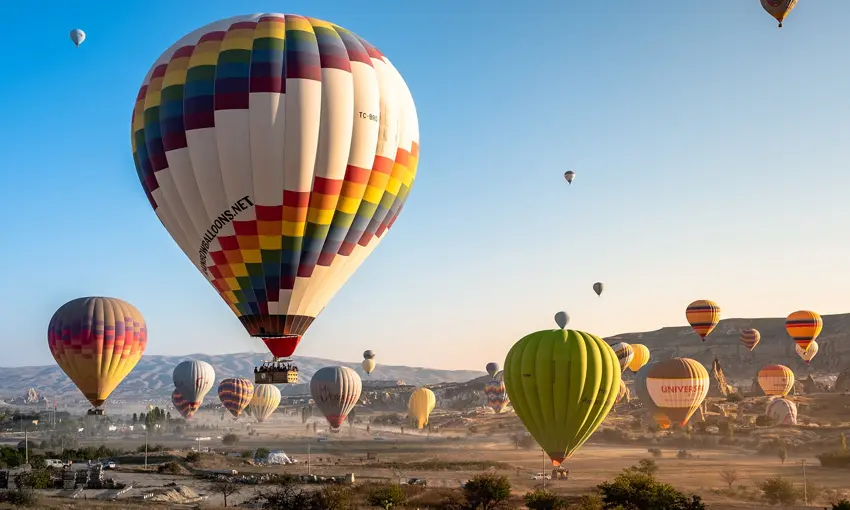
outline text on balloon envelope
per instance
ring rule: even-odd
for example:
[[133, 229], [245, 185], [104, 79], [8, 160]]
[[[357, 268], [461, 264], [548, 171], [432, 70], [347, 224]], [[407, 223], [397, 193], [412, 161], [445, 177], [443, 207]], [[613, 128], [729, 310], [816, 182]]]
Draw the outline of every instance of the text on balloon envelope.
[[233, 220], [241, 212], [254, 205], [248, 195], [235, 202], [226, 210], [219, 215], [204, 234], [199, 249], [199, 265], [205, 276], [208, 272], [206, 261], [210, 244], [216, 237], [222, 228]]

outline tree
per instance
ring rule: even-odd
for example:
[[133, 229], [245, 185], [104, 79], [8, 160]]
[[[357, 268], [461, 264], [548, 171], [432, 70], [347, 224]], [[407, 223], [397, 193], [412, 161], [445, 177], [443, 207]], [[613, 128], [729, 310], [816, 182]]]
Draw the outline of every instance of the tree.
[[531, 510], [556, 510], [567, 509], [568, 507], [566, 500], [557, 495], [545, 490], [538, 489], [532, 492], [529, 492], [524, 495], [524, 501], [526, 506]]
[[625, 470], [630, 471], [641, 473], [649, 476], [653, 476], [658, 471], [659, 467], [654, 459], [641, 459], [638, 465], [633, 465]]
[[699, 496], [693, 495], [689, 497], [667, 484], [657, 481], [651, 476], [635, 471], [626, 470], [610, 482], [604, 482], [598, 486], [602, 496], [604, 508], [616, 508], [624, 510], [661, 509], [670, 510], [703, 510], [707, 509]]
[[850, 500], [844, 499], [832, 504], [831, 509], [832, 510], [850, 510]]
[[17, 476], [16, 485], [21, 488], [32, 489], [50, 489], [53, 485], [53, 478], [51, 472], [46, 469], [35, 469], [30, 471], [24, 472]]
[[224, 478], [213, 481], [207, 488], [212, 492], [220, 494], [223, 496], [224, 503], [224, 507], [227, 507], [227, 498], [232, 495], [239, 493], [243, 488], [241, 485], [228, 478]]
[[222, 444], [226, 445], [227, 446], [232, 446], [239, 443], [239, 436], [235, 434], [231, 433], [228, 433], [223, 436], [222, 440]]
[[800, 499], [800, 491], [796, 490], [791, 482], [780, 477], [772, 477], [761, 483], [759, 487], [763, 494], [763, 497], [769, 504], [774, 505], [780, 504], [788, 506], [793, 505]]
[[319, 491], [313, 492], [313, 508], [316, 510], [349, 510], [351, 507], [351, 490], [347, 488], [335, 486], [325, 486]]
[[406, 501], [406, 495], [400, 486], [396, 484], [388, 484], [373, 491], [367, 496], [367, 501], [370, 505], [379, 506], [386, 510], [399, 506], [404, 505]]
[[778, 455], [783, 465], [787, 458], [787, 447], [785, 443], [783, 441], [780, 446], [778, 451]]
[[138, 422], [138, 415], [135, 413], [133, 413], [132, 417], [132, 421], [133, 425], [136, 425]]
[[738, 475], [735, 469], [725, 469], [720, 471], [720, 477], [724, 482], [728, 484], [730, 491], [734, 482], [738, 480]]
[[507, 500], [510, 497], [511, 487], [510, 483], [506, 476], [502, 476], [488, 473], [474, 476], [463, 487], [464, 493], [469, 504], [473, 508], [477, 508], [481, 506], [483, 510], [492, 510], [500, 503]]

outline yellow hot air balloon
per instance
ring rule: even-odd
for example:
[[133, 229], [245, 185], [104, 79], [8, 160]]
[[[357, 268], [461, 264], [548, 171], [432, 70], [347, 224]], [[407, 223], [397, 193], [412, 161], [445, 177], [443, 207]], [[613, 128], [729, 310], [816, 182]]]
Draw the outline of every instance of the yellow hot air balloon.
[[705, 398], [709, 388], [709, 376], [705, 367], [695, 360], [688, 358], [673, 358], [653, 364], [648, 371], [646, 377], [646, 387], [650, 397], [659, 410], [663, 412], [672, 422], [684, 426]]
[[271, 416], [278, 407], [281, 400], [281, 392], [276, 386], [269, 384], [260, 384], [254, 386], [254, 393], [251, 401], [248, 405], [246, 409], [257, 422], [261, 423]]
[[720, 308], [718, 304], [709, 300], [698, 300], [691, 303], [686, 309], [686, 318], [688, 322], [694, 330], [701, 338], [704, 342], [706, 336], [710, 334], [716, 326], [720, 319]]
[[630, 344], [633, 350], [634, 354], [633, 358], [627, 367], [633, 372], [636, 372], [648, 363], [650, 358], [650, 351], [644, 344]]
[[761, 0], [761, 4], [764, 10], [778, 21], [778, 27], [782, 28], [784, 20], [796, 5], [798, 0]]
[[782, 365], [767, 365], [761, 369], [758, 373], [757, 379], [760, 387], [766, 395], [775, 396], [785, 396], [792, 390], [794, 383], [794, 375], [791, 369]]
[[806, 310], [802, 310], [791, 313], [786, 319], [785, 325], [787, 333], [794, 339], [796, 345], [803, 349], [807, 349], [811, 343], [818, 337], [822, 330], [823, 326], [823, 322], [821, 316], [815, 312]]
[[434, 394], [430, 389], [424, 388], [417, 388], [410, 396], [408, 403], [408, 413], [409, 417], [416, 428], [421, 429], [428, 424], [429, 417], [436, 404], [436, 398]]
[[551, 459], [554, 466], [558, 466], [584, 444], [609, 413], [616, 399], [621, 379], [620, 363], [613, 349], [597, 336], [581, 331], [556, 329], [535, 332], [523, 337], [510, 350], [504, 362], [504, 375], [509, 397], [516, 413], [526, 428]]
[[104, 297], [83, 297], [65, 303], [54, 314], [48, 326], [48, 342], [50, 350], [57, 363], [94, 407], [91, 414], [103, 414], [101, 407], [112, 392], [138, 363], [147, 344], [147, 331], [145, 321], [140, 312], [132, 305], [119, 299]]

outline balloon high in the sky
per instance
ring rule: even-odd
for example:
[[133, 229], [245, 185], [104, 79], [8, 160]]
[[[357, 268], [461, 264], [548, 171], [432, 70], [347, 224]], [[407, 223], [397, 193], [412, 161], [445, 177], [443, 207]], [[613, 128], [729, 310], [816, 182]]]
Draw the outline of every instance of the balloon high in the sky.
[[617, 358], [622, 372], [626, 369], [632, 361], [634, 357], [634, 351], [630, 344], [623, 342], [612, 344], [611, 346]]
[[96, 408], [100, 408], [113, 391], [138, 363], [147, 345], [147, 330], [144, 318], [134, 306], [119, 299], [104, 297], [83, 297], [67, 302], [56, 311], [49, 322], [47, 335], [49, 348], [58, 366], [64, 371], [85, 397]]
[[797, 345], [804, 349], [808, 348], [810, 343], [816, 339], [822, 331], [823, 323], [821, 316], [815, 312], [806, 310], [802, 310], [791, 313], [786, 319], [785, 325], [787, 333], [792, 337]]
[[484, 393], [487, 399], [487, 405], [497, 414], [502, 413], [506, 408], [510, 401], [503, 378], [494, 377], [494, 379], [485, 384]]
[[656, 424], [663, 429], [668, 429], [671, 425], [670, 419], [664, 413], [653, 401], [647, 387], [647, 375], [649, 371], [657, 362], [655, 362], [644, 367], [637, 372], [635, 376], [633, 388], [638, 398], [644, 406], [649, 412]]
[[408, 415], [413, 424], [417, 429], [421, 429], [428, 424], [429, 417], [436, 404], [436, 398], [434, 394], [430, 389], [424, 388], [418, 388], [412, 392], [409, 398], [408, 405]]
[[716, 326], [720, 319], [720, 308], [715, 302], [708, 300], [697, 300], [690, 304], [686, 310], [686, 318], [688, 322], [694, 330], [701, 338], [704, 342], [706, 336], [710, 334]]
[[790, 12], [797, 4], [797, 0], [761, 0], [761, 4], [765, 11], [778, 21], [778, 25], [781, 29], [784, 20]]
[[175, 408], [180, 415], [185, 419], [191, 419], [194, 415], [198, 408], [193, 408], [182, 396], [179, 390], [175, 389], [172, 393], [172, 403]]
[[269, 384], [260, 384], [254, 386], [254, 395], [251, 401], [246, 408], [250, 410], [250, 414], [257, 422], [262, 423], [278, 408], [281, 400], [281, 392], [276, 386]]
[[604, 289], [604, 284], [600, 282], [597, 282], [593, 284], [593, 289], [595, 293], [600, 297]]
[[756, 329], [743, 329], [740, 334], [740, 338], [741, 342], [749, 351], [753, 351], [753, 350], [760, 341], [760, 332]]
[[794, 375], [791, 369], [782, 365], [767, 365], [758, 372], [757, 378], [759, 385], [765, 394], [771, 396], [779, 396], [784, 397], [790, 392], [794, 384]]
[[635, 373], [648, 363], [650, 359], [650, 351], [644, 344], [630, 344], [633, 351], [634, 355], [628, 367], [631, 371]]
[[792, 426], [797, 424], [798, 409], [795, 403], [785, 398], [775, 398], [768, 403], [765, 413], [768, 417], [772, 419], [775, 424], [780, 425], [788, 425]]
[[709, 388], [709, 376], [705, 367], [695, 360], [688, 358], [672, 358], [653, 364], [646, 373], [646, 387], [650, 397], [655, 405], [673, 422], [684, 426], [705, 398]]
[[560, 311], [555, 314], [554, 319], [559, 328], [565, 329], [568, 324], [570, 320], [569, 315], [564, 311]]
[[319, 313], [385, 236], [401, 212], [416, 175], [419, 155], [419, 127], [413, 99], [401, 75], [380, 51], [354, 33], [329, 22], [295, 15], [257, 14], [229, 18], [208, 25], [180, 39], [157, 59], [145, 78], [137, 98], [132, 121], [132, 148], [139, 178], [150, 203], [169, 234], [221, 296], [252, 337], [261, 337], [275, 357], [289, 357]]
[[203, 399], [213, 386], [215, 378], [215, 373], [213, 368], [208, 362], [194, 360], [192, 361], [183, 361], [176, 366], [173, 372], [173, 382], [175, 387], [181, 394], [184, 399], [196, 410], [201, 404]]
[[313, 376], [310, 382], [310, 392], [316, 405], [326, 418], [331, 427], [335, 429], [340, 427], [348, 415], [354, 408], [360, 397], [362, 389], [362, 382], [360, 376], [353, 370], [347, 367], [334, 366], [320, 368]]
[[615, 403], [621, 380], [621, 368], [614, 351], [600, 338], [588, 333], [572, 330], [556, 329], [535, 332], [520, 339], [509, 351], [504, 363], [505, 384], [514, 410], [528, 431], [552, 460], [553, 465], [558, 466], [584, 444], [605, 418]]
[[222, 404], [233, 416], [238, 418], [253, 398], [254, 388], [253, 384], [250, 380], [243, 378], [229, 378], [221, 381], [218, 387], [218, 395]]
[[819, 348], [817, 341], [812, 341], [809, 345], [807, 349], [803, 349], [800, 345], [795, 345], [795, 349], [797, 354], [802, 358], [805, 363], [809, 364], [813, 358], [817, 355]]
[[567, 181], [568, 185], [572, 185], [571, 184], [575, 177], [575, 172], [570, 170], [565, 172], [564, 175], [565, 180]]
[[86, 35], [84, 31], [80, 29], [74, 29], [70, 31], [70, 38], [77, 48], [83, 43], [86, 38]]
[[500, 371], [500, 367], [498, 363], [494, 362], [490, 362], [486, 364], [485, 369], [488, 374], [492, 377], [494, 377], [496, 373]]

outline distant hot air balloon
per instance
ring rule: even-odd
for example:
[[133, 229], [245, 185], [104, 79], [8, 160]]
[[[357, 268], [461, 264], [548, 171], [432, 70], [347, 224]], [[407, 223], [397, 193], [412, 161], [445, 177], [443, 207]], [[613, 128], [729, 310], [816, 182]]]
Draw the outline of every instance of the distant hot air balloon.
[[376, 366], [376, 363], [374, 359], [365, 359], [361, 362], [361, 366], [366, 374], [371, 374], [374, 370]]
[[765, 415], [772, 419], [775, 424], [780, 425], [788, 425], [793, 426], [797, 424], [797, 418], [798, 410], [795, 403], [785, 398], [774, 398], [768, 404], [765, 413]]
[[246, 408], [250, 410], [250, 415], [260, 423], [264, 422], [268, 417], [272, 415], [279, 405], [281, 400], [281, 392], [276, 386], [269, 384], [259, 384], [254, 386], [254, 395], [251, 401]]
[[375, 358], [376, 354], [371, 350], [365, 350], [363, 354], [364, 359], [371, 359]]
[[488, 374], [492, 377], [500, 370], [499, 364], [495, 362], [490, 362], [486, 364], [485, 369]]
[[180, 390], [175, 389], [172, 393], [172, 403], [175, 408], [180, 415], [185, 419], [191, 419], [194, 415], [197, 409], [192, 407], [182, 396], [179, 391]]
[[784, 20], [790, 12], [797, 4], [797, 0], [761, 0], [761, 4], [765, 11], [779, 22], [778, 26], [781, 28]]
[[494, 379], [485, 384], [484, 393], [487, 399], [487, 405], [497, 414], [502, 413], [506, 408], [510, 401], [507, 392], [505, 384], [503, 379], [499, 379], [494, 377]]
[[749, 351], [754, 351], [753, 350], [760, 341], [760, 332], [756, 329], [742, 329], [740, 335], [740, 340], [745, 346]]
[[651, 397], [646, 383], [648, 371], [658, 362], [653, 363], [645, 366], [636, 373], [633, 386], [635, 393], [645, 409], [647, 409], [655, 422], [661, 429], [667, 429], [672, 425], [669, 419], [654, 402]]
[[635, 373], [648, 363], [650, 356], [650, 351], [644, 344], [631, 344], [634, 355], [628, 367], [631, 371]]
[[53, 315], [48, 326], [48, 345], [57, 365], [64, 371], [85, 397], [96, 409], [96, 414], [103, 414], [99, 409], [113, 391], [138, 363], [147, 344], [147, 331], [145, 321], [140, 312], [132, 305], [119, 299], [104, 297], [83, 297], [66, 302]]
[[812, 341], [809, 345], [807, 349], [800, 348], [800, 345], [795, 345], [796, 352], [808, 365], [813, 358], [817, 355], [819, 348], [817, 341]]
[[504, 362], [504, 375], [509, 397], [516, 413], [526, 428], [552, 461], [553, 465], [558, 466], [584, 444], [605, 418], [614, 404], [621, 381], [621, 369], [614, 351], [600, 338], [588, 333], [572, 330], [557, 329], [534, 332], [520, 339], [510, 350]]
[[696, 331], [703, 341], [713, 331], [720, 319], [720, 308], [715, 302], [708, 300], [697, 300], [690, 304], [686, 310], [686, 318], [692, 328]]
[[646, 386], [653, 403], [673, 422], [684, 426], [707, 395], [709, 387], [709, 376], [705, 367], [695, 360], [688, 358], [672, 358], [653, 364], [646, 373]]
[[70, 38], [77, 48], [83, 43], [86, 38], [86, 35], [84, 31], [80, 29], [74, 29], [70, 31]]
[[593, 284], [593, 289], [595, 293], [600, 297], [604, 289], [604, 284], [600, 282], [597, 282]]
[[569, 316], [566, 311], [561, 311], [556, 313], [554, 317], [555, 321], [559, 328], [565, 329], [568, 324], [570, 320]]
[[758, 373], [757, 379], [760, 387], [766, 395], [784, 397], [790, 392], [794, 384], [794, 375], [791, 369], [782, 365], [767, 365], [761, 369]]
[[[623, 399], [629, 395], [629, 391], [624, 381], [621, 379], [619, 388], [615, 402], [615, 404], [620, 403]], [[628, 398], [627, 401], [628, 403]]]
[[408, 403], [408, 413], [411, 420], [417, 429], [421, 429], [428, 424], [428, 419], [436, 404], [436, 398], [434, 394], [430, 389], [424, 388], [417, 388], [410, 396]]
[[615, 353], [622, 371], [624, 371], [633, 360], [634, 358], [634, 351], [630, 344], [624, 342], [621, 342], [610, 345]]
[[310, 391], [316, 405], [326, 418], [331, 427], [335, 429], [340, 427], [348, 415], [354, 408], [360, 397], [362, 389], [362, 382], [360, 376], [353, 370], [347, 367], [334, 366], [320, 368], [313, 376], [310, 382]]
[[184, 399], [195, 409], [199, 408], [203, 399], [213, 386], [215, 378], [215, 373], [213, 368], [208, 362], [193, 360], [195, 361], [183, 361], [176, 366], [173, 372], [173, 380], [175, 388], [179, 391]]
[[249, 380], [244, 378], [229, 378], [221, 381], [218, 387], [218, 395], [222, 404], [233, 416], [238, 418], [252, 400], [254, 391], [253, 383]]
[[575, 177], [575, 172], [570, 170], [565, 172], [564, 175], [565, 180], [567, 181], [570, 186]]
[[391, 228], [401, 211], [416, 176], [419, 156], [419, 128], [414, 102], [405, 81], [383, 53], [352, 32], [326, 21], [289, 14], [252, 14], [216, 21], [183, 37], [157, 59], [143, 81], [133, 110], [131, 143], [137, 172], [146, 196], [164, 227], [239, 319], [251, 337], [261, 337], [275, 358], [290, 357], [310, 325]]
[[823, 323], [821, 316], [813, 311], [802, 310], [791, 313], [786, 319], [785, 325], [787, 333], [793, 338], [796, 344], [803, 349], [807, 349], [810, 343], [816, 339], [822, 331]]

